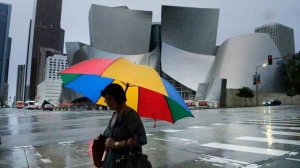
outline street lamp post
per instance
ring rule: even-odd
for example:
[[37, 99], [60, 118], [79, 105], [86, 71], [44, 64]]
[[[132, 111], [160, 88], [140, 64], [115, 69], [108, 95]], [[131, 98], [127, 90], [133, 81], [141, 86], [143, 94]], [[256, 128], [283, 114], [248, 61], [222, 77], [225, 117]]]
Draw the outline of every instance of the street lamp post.
[[[258, 106], [258, 83], [257, 82], [255, 83], [256, 87], [256, 106]], [[258, 67], [263, 67], [267, 66], [267, 64], [264, 64], [256, 66], [256, 67], [255, 75], [259, 74], [257, 72]]]

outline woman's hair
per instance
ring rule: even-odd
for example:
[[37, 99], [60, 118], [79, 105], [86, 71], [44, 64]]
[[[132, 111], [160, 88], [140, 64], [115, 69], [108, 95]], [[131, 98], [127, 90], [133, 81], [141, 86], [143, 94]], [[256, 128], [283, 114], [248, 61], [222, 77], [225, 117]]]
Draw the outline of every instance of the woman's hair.
[[125, 102], [126, 102], [126, 96], [125, 92], [122, 87], [118, 84], [116, 84], [112, 83], [112, 84], [107, 85], [105, 89], [101, 91], [101, 94], [104, 98], [104, 96], [109, 95], [113, 97], [115, 101], [119, 104], [121, 104]]

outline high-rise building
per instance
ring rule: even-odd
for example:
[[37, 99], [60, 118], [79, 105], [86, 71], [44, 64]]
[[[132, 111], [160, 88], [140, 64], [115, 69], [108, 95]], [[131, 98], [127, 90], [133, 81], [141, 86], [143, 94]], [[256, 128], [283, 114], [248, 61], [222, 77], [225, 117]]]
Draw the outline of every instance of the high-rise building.
[[45, 100], [49, 101], [50, 102], [55, 105], [59, 104], [59, 100], [62, 90], [62, 81], [59, 74], [58, 73], [63, 70], [68, 68], [67, 56], [55, 54], [54, 56], [49, 56], [46, 60], [45, 80], [38, 85], [37, 90], [37, 97], [39, 101], [40, 105]]
[[52, 57], [48, 57], [46, 60], [46, 66], [45, 75], [45, 79], [49, 79], [54, 80], [61, 79], [59, 74], [58, 73], [65, 69], [69, 68], [68, 67], [67, 57], [63, 55], [60, 55], [56, 54]]
[[16, 101], [24, 101], [24, 94], [25, 92], [24, 93], [25, 86], [24, 88], [25, 84], [25, 65], [18, 65], [17, 79], [16, 92]]
[[279, 51], [282, 56], [285, 56], [289, 54], [294, 54], [295, 52], [295, 51], [294, 32], [292, 28], [286, 26], [278, 23], [269, 23], [271, 24], [266, 24], [261, 26], [257, 28], [255, 28], [255, 32], [258, 33], [265, 33], [269, 34], [272, 39], [275, 43]]
[[41, 48], [45, 47], [46, 48], [50, 48], [58, 51], [63, 52], [64, 36], [64, 30], [60, 28], [61, 16], [62, 4], [62, 0], [36, 0], [34, 7], [35, 11], [33, 17], [30, 28], [31, 28], [30, 33], [28, 50], [28, 59], [26, 69], [26, 82], [25, 95], [26, 99], [34, 99], [37, 93], [37, 87], [39, 80], [38, 72], [40, 68], [41, 54]]
[[61, 54], [61, 52], [50, 48], [46, 48], [42, 47], [41, 49], [40, 47], [40, 52], [41, 54], [38, 60], [39, 68], [37, 72], [38, 80], [38, 84], [39, 84], [45, 80], [46, 65], [46, 61], [48, 57], [53, 56], [55, 54]]
[[0, 97], [2, 102], [7, 101], [8, 87], [8, 82], [7, 84], [8, 76], [9, 63], [10, 53], [11, 39], [12, 38], [8, 37], [9, 33], [10, 22], [11, 12], [11, 5], [9, 4], [0, 3]]

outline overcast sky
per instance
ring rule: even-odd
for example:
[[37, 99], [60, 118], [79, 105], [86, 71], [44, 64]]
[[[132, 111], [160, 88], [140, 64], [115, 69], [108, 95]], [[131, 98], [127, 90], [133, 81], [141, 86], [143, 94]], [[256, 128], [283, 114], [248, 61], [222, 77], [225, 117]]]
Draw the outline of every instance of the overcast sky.
[[[153, 22], [160, 22], [161, 5], [167, 5], [191, 7], [204, 8], [219, 8], [220, 12], [217, 39], [217, 46], [223, 42], [228, 38], [247, 33], [253, 33], [255, 28], [267, 23], [276, 22], [286, 25], [294, 29], [295, 41], [295, 49], [298, 53], [300, 49], [300, 0], [63, 0], [61, 27], [65, 30], [65, 42], [75, 41], [89, 44], [88, 14], [91, 4], [96, 4], [108, 6], [121, 6], [125, 5], [132, 9], [153, 11]], [[17, 67], [18, 64], [25, 64], [26, 58], [29, 22], [33, 15], [34, 10], [33, 8], [34, 0], [0, 0], [0, 2], [12, 4], [12, 12], [10, 28], [10, 37], [12, 37], [12, 43], [9, 76], [9, 96], [14, 97], [16, 89]]]

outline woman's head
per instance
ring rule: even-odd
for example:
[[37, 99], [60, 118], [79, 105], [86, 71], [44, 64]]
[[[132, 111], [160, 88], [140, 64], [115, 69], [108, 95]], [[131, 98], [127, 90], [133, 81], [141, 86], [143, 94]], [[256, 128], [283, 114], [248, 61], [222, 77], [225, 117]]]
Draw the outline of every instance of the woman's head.
[[107, 105], [112, 109], [116, 109], [116, 107], [126, 102], [126, 95], [122, 87], [118, 84], [112, 84], [114, 83], [107, 85], [105, 89], [101, 91], [101, 95], [105, 98]]

